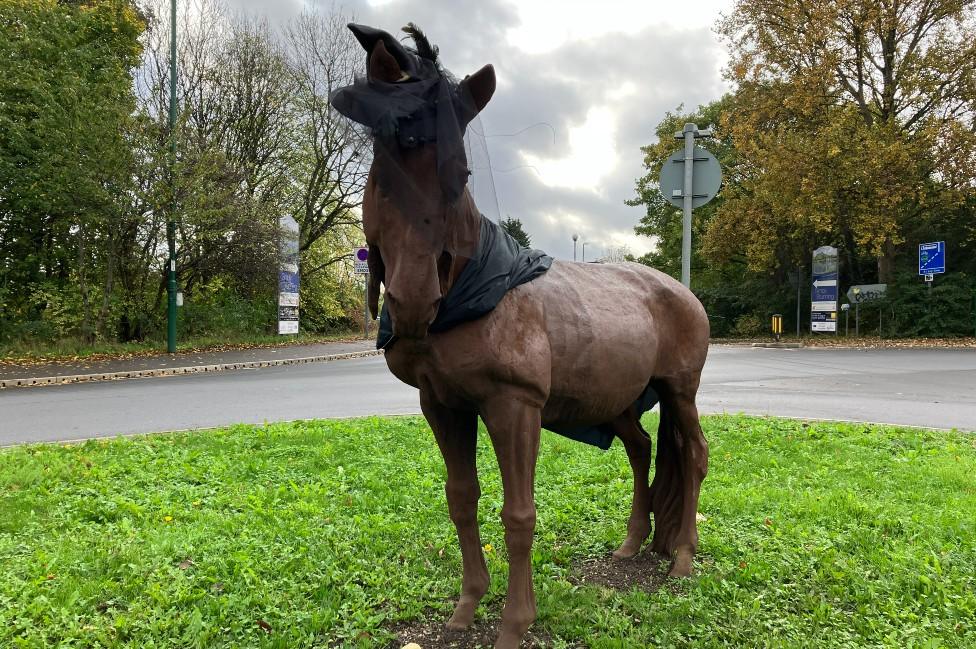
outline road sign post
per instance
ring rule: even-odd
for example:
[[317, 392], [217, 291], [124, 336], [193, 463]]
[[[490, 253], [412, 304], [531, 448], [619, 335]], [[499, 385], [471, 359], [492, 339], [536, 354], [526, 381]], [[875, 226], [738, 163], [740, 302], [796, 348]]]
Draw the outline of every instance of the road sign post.
[[177, 96], [176, 92], [177, 78], [176, 40], [177, 34], [176, 22], [177, 18], [176, 0], [171, 0], [170, 76], [169, 125], [169, 152], [168, 167], [170, 199], [166, 232], [168, 249], [167, 270], [167, 353], [175, 353], [177, 348], [177, 294], [178, 290], [176, 268], [176, 176], [175, 172], [176, 154], [176, 140]]
[[294, 335], [299, 333], [299, 305], [300, 287], [299, 264], [299, 225], [292, 217], [286, 215], [279, 218], [279, 260], [278, 327], [278, 335]]
[[931, 289], [935, 274], [942, 274], [946, 272], [945, 249], [945, 241], [940, 241], [919, 244], [918, 274], [923, 277], [930, 291]]
[[368, 338], [368, 286], [369, 284], [368, 247], [364, 246], [360, 246], [353, 251], [354, 265], [354, 273], [364, 275], [364, 338]]
[[823, 246], [813, 251], [811, 306], [811, 332], [816, 333], [821, 332], [838, 334], [837, 321], [838, 285], [838, 252], [836, 248], [829, 246]]
[[686, 123], [682, 131], [674, 134], [675, 139], [683, 140], [684, 145], [683, 149], [672, 154], [662, 167], [659, 179], [660, 190], [665, 199], [683, 210], [682, 261], [681, 281], [685, 286], [690, 287], [692, 210], [709, 202], [716, 194], [721, 184], [721, 168], [716, 158], [708, 151], [693, 144], [696, 138], [710, 137], [712, 133], [710, 129], [699, 129], [695, 123]]

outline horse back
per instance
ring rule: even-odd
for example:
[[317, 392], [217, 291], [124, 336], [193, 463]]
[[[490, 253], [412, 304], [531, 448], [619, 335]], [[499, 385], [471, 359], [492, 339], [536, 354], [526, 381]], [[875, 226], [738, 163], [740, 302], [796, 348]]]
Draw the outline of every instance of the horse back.
[[651, 379], [701, 371], [707, 350], [708, 324], [703, 308], [693, 294], [669, 276], [639, 264], [587, 264], [556, 261], [545, 275], [511, 290], [490, 314], [420, 341], [398, 340], [387, 353], [387, 362], [395, 375], [447, 406], [473, 408], [503, 391], [512, 397], [542, 407], [544, 422], [601, 423], [621, 413], [641, 395]]

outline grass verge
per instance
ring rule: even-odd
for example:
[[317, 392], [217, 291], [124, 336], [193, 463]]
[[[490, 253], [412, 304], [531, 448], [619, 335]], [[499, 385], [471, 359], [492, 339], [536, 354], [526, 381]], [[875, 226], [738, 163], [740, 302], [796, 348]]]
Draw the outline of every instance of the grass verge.
[[[400, 621], [448, 613], [459, 584], [460, 556], [443, 495], [444, 468], [425, 422], [419, 418], [305, 422], [61, 445], [20, 446], [0, 451], [0, 647], [381, 647], [393, 638], [388, 628]], [[962, 434], [734, 416], [703, 418], [713, 461], [701, 495], [700, 544], [695, 576], [650, 593], [573, 585], [574, 566], [613, 549], [623, 536], [631, 492], [630, 468], [619, 444], [605, 453], [544, 432], [537, 482], [538, 524], [533, 557], [541, 628], [557, 647], [973, 647], [976, 639], [976, 438]], [[504, 595], [506, 568], [499, 514], [502, 498], [497, 466], [484, 434], [479, 449], [483, 494], [480, 511], [492, 585], [479, 616], [493, 615]]]
[[[20, 365], [81, 360], [92, 361], [161, 355], [166, 353], [166, 340], [150, 340], [126, 343], [100, 342], [90, 344], [78, 339], [65, 339], [57, 342], [33, 341], [20, 341], [0, 346], [0, 364]], [[255, 335], [199, 336], [180, 339], [177, 346], [177, 353], [198, 353], [267, 347], [281, 347], [353, 340], [362, 340], [362, 330], [328, 334], [301, 334], [285, 336], [270, 334]]]

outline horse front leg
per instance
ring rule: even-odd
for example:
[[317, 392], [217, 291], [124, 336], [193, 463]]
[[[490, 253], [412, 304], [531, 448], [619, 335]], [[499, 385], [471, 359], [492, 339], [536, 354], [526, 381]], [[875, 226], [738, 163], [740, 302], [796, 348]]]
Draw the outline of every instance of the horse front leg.
[[460, 630], [469, 627], [474, 619], [476, 608], [489, 587], [489, 576], [482, 549], [477, 513], [480, 491], [476, 463], [477, 435], [477, 414], [449, 409], [422, 396], [421, 401], [422, 410], [433, 431], [447, 468], [446, 494], [450, 516], [456, 528], [462, 556], [463, 573], [460, 596], [454, 612], [446, 624], [449, 629]]
[[534, 500], [534, 478], [539, 446], [541, 423], [541, 412], [538, 408], [510, 398], [495, 400], [484, 407], [481, 414], [490, 435], [500, 469], [504, 493], [504, 500], [501, 516], [505, 529], [505, 540], [509, 557], [509, 581], [506, 602], [502, 612], [500, 630], [494, 649], [517, 649], [522, 637], [535, 620], [537, 611], [532, 578], [531, 552], [536, 519], [536, 510]]

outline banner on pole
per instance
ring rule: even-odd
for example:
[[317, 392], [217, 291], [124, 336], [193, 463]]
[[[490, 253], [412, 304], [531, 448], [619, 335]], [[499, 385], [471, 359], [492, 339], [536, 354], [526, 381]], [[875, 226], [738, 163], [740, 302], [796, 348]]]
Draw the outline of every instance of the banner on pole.
[[823, 246], [813, 251], [811, 306], [811, 332], [837, 332], [838, 293], [838, 250], [830, 246]]
[[296, 221], [290, 216], [285, 215], [279, 219], [279, 237], [280, 245], [279, 249], [278, 296], [278, 334], [283, 335], [297, 334], [299, 330], [299, 294], [300, 290], [299, 269], [299, 227]]

